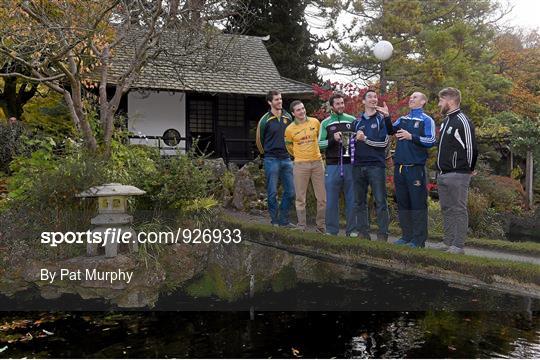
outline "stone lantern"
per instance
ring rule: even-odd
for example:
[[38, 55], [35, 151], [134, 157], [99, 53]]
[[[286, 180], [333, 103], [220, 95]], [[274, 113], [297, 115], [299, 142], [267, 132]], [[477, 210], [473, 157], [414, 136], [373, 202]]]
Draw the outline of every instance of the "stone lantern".
[[[95, 226], [91, 233], [100, 233], [104, 240], [107, 229], [111, 229], [107, 234], [107, 242], [105, 246], [105, 257], [115, 257], [118, 252], [118, 241], [111, 241], [112, 238], [117, 239], [116, 235], [121, 234], [131, 233], [130, 242], [127, 247], [135, 253], [138, 249], [136, 235], [134, 231], [131, 227], [133, 217], [127, 213], [127, 196], [142, 195], [146, 192], [133, 186], [116, 183], [110, 183], [99, 186], [95, 186], [77, 195], [79, 197], [98, 197], [98, 215], [91, 219], [91, 224]], [[98, 255], [98, 248], [101, 244], [94, 244], [88, 241], [87, 246], [87, 256], [94, 256]]]

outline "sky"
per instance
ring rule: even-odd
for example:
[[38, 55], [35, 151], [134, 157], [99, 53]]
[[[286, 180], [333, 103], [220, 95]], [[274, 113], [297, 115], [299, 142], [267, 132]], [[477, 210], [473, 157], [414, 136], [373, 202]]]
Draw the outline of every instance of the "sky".
[[[503, 3], [508, 2], [509, 5], [513, 7], [512, 11], [501, 20], [501, 25], [518, 26], [527, 29], [540, 29], [540, 0], [499, 0]], [[348, 77], [337, 74], [335, 72], [325, 69], [320, 69], [319, 73], [323, 78], [323, 80], [328, 80], [344, 82], [351, 81]]]
[[514, 6], [513, 10], [507, 17], [510, 24], [532, 29], [535, 28], [540, 28], [540, 0], [510, 0], [510, 4]]

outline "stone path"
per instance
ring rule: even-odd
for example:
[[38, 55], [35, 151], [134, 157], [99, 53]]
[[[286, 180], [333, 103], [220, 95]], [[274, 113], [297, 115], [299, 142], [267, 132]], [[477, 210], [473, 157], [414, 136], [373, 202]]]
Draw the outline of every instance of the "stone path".
[[[519, 262], [535, 264], [536, 265], [540, 265], [540, 257], [528, 256], [523, 254], [506, 252], [495, 250], [475, 248], [465, 246], [465, 254], [468, 255], [487, 258], [500, 259]], [[269, 224], [269, 220], [267, 217], [244, 213], [226, 210], [226, 213], [231, 216], [248, 221], [263, 224]], [[434, 248], [439, 242], [431, 242], [430, 241], [426, 242], [426, 248]], [[399, 238], [390, 234], [388, 242], [396, 241]], [[315, 226], [308, 226], [307, 232], [315, 232]], [[376, 239], [376, 234], [372, 233], [371, 235], [372, 239]]]

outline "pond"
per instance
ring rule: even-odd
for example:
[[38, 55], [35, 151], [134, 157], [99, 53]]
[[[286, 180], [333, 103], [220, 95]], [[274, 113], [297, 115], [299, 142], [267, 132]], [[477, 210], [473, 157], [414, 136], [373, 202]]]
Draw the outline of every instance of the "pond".
[[[540, 300], [474, 288], [467, 288], [439, 281], [423, 279], [370, 268], [340, 266], [294, 255], [295, 272], [292, 281], [272, 282], [273, 286], [263, 287], [252, 278], [251, 287], [259, 291], [246, 291], [237, 299], [228, 301], [214, 296], [194, 297], [188, 285], [160, 297], [154, 308], [134, 311], [119, 309], [99, 300], [84, 300], [75, 295], [65, 295], [55, 300], [44, 300], [30, 290], [13, 298], [0, 297], [0, 309], [7, 310], [0, 313], [0, 357], [95, 357], [191, 357], [195, 358], [232, 357], [248, 358], [287, 357], [357, 357], [364, 358], [411, 357], [415, 358], [480, 357], [540, 358]], [[222, 259], [221, 264], [230, 264], [230, 259]], [[283, 254], [275, 254], [274, 261]]]

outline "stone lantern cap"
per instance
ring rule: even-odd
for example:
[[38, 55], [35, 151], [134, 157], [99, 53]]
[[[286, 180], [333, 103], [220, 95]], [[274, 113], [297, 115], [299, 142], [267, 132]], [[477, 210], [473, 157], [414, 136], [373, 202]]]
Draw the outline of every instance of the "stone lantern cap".
[[125, 185], [118, 183], [111, 183], [92, 187], [76, 195], [78, 197], [101, 197], [118, 196], [144, 195], [146, 192], [134, 186], [129, 185]]

